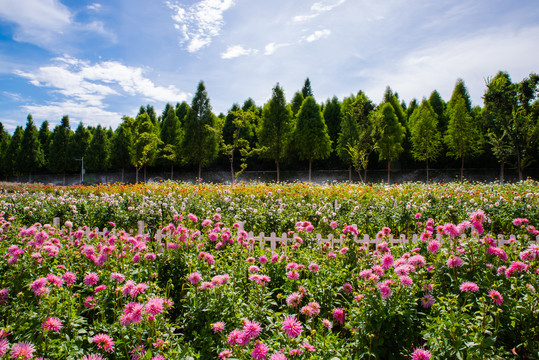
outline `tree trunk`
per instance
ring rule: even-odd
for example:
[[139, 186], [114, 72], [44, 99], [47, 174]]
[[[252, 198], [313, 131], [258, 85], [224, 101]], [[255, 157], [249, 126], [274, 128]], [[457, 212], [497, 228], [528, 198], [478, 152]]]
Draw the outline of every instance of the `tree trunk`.
[[199, 163], [198, 170], [198, 177], [197, 181], [200, 182], [202, 181], [201, 175], [202, 167], [201, 163]]
[[137, 165], [136, 170], [136, 178], [135, 183], [138, 184], [139, 180], [139, 168]]
[[505, 163], [502, 159], [501, 163], [500, 172], [500, 184], [503, 185], [504, 183], [504, 165]]
[[367, 183], [367, 168], [365, 168], [364, 173], [363, 182], [366, 183]]
[[352, 165], [350, 165], [349, 168], [349, 181], [351, 184], [352, 180]]
[[147, 181], [147, 176], [145, 175], [147, 175], [146, 171], [147, 167], [148, 166], [144, 165], [144, 183], [148, 182]]
[[277, 183], [281, 182], [280, 181], [280, 172], [279, 161], [277, 158], [276, 162], [277, 178]]
[[121, 176], [121, 181], [122, 183], [126, 182], [124, 180], [125, 167], [122, 167]]
[[429, 169], [428, 158], [426, 158], [426, 181], [428, 185], [429, 182]]
[[391, 160], [388, 160], [388, 165], [387, 167], [388, 173], [387, 182], [389, 186], [390, 184], [390, 178], [391, 164]]
[[171, 166], [171, 175], [170, 180], [173, 181], [174, 179], [174, 164], [172, 161]]
[[460, 179], [461, 184], [463, 180], [463, 176], [464, 162], [464, 158], [462, 155], [461, 162], [461, 166]]
[[518, 171], [519, 181], [523, 181], [523, 178], [521, 164], [521, 160], [520, 153], [518, 147], [517, 148], [517, 167]]
[[308, 182], [311, 183], [311, 179], [312, 165], [312, 160], [309, 160], [309, 176], [308, 180], [309, 178]]
[[66, 183], [66, 175], [64, 171], [63, 176], [63, 184], [65, 187]]
[[232, 182], [232, 184], [235, 184], [235, 180], [234, 171], [233, 162], [234, 160], [233, 153], [230, 158], [230, 171]]
[[30, 170], [29, 174], [29, 178], [28, 182], [31, 183], [32, 183], [32, 174]]

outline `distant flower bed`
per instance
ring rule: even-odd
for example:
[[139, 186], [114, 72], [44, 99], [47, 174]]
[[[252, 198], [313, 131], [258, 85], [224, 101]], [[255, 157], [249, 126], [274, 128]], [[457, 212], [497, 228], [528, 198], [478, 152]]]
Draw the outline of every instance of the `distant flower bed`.
[[[536, 358], [539, 350], [538, 307], [539, 245], [535, 240], [536, 183], [526, 183], [503, 187], [455, 184], [426, 186], [417, 184], [394, 187], [284, 185], [198, 186], [177, 185], [79, 188], [74, 189], [32, 188], [5, 189], [0, 198], [4, 213], [0, 220], [0, 358], [89, 359], [367, 359]], [[257, 246], [237, 222], [246, 220], [245, 229], [266, 230], [262, 221], [257, 226], [248, 222], [271, 212], [285, 216], [275, 230], [294, 232], [293, 241], [274, 250]], [[119, 225], [142, 219], [150, 225], [152, 218], [164, 237], [158, 242], [149, 235], [131, 235]], [[107, 216], [105, 234], [79, 231], [83, 219], [95, 219]], [[64, 206], [72, 210], [63, 214], [62, 226], [55, 228], [46, 221], [27, 224], [32, 216], [55, 216]], [[419, 235], [416, 243], [390, 245], [389, 238], [402, 232]], [[315, 233], [329, 234], [343, 242], [336, 247], [317, 241]], [[357, 244], [352, 237], [367, 232], [378, 239], [376, 244]], [[495, 234], [516, 235], [507, 246], [499, 247]], [[137, 217], [116, 209], [127, 205], [136, 207]], [[155, 217], [145, 214], [152, 206], [163, 211]]]

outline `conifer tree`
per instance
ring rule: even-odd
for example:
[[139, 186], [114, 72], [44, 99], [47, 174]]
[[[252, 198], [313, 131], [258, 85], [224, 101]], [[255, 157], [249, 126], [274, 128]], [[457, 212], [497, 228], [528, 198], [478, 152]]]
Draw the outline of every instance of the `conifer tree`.
[[181, 159], [181, 145], [183, 134], [180, 121], [177, 116], [175, 110], [171, 105], [165, 109], [163, 116], [163, 123], [161, 129], [160, 137], [162, 142], [161, 149], [161, 156], [169, 162], [171, 167], [171, 180], [173, 180], [174, 174], [174, 165], [179, 163]]
[[293, 130], [292, 113], [290, 106], [287, 106], [284, 93], [278, 83], [273, 89], [272, 97], [267, 104], [263, 108], [261, 121], [257, 130], [257, 134], [261, 156], [275, 161], [277, 173], [277, 182], [280, 182], [280, 162], [284, 155]]
[[203, 82], [200, 81], [195, 95], [185, 121], [184, 131], [184, 137], [182, 145], [182, 150], [185, 156], [185, 161], [190, 164], [198, 166], [198, 179], [201, 179], [202, 168], [212, 163], [217, 156], [218, 152], [219, 139], [216, 131], [217, 127], [216, 117], [212, 112], [209, 98]]
[[376, 130], [379, 134], [375, 147], [379, 155], [380, 160], [387, 160], [388, 180], [388, 184], [390, 184], [391, 161], [398, 159], [403, 150], [402, 144], [405, 134], [405, 127], [399, 122], [392, 105], [389, 103], [384, 103], [379, 109], [379, 116], [376, 121]]
[[42, 151], [43, 149], [44, 159], [43, 168], [47, 168], [48, 167], [49, 155], [49, 150], [51, 137], [51, 133], [49, 129], [49, 124], [47, 120], [43, 121], [39, 130], [39, 132], [38, 136], [40, 143]]
[[53, 173], [62, 174], [63, 178], [63, 184], [66, 185], [66, 173], [72, 169], [74, 164], [75, 159], [70, 152], [70, 144], [73, 133], [71, 130], [68, 116], [64, 116], [61, 121], [61, 124], [56, 126], [51, 136], [51, 140], [49, 150], [49, 168]]
[[325, 159], [331, 154], [331, 142], [323, 116], [319, 106], [312, 96], [308, 96], [303, 103], [298, 114], [294, 134], [294, 140], [298, 155], [301, 160], [309, 160], [309, 182], [311, 182], [312, 166], [312, 160]]
[[108, 137], [105, 129], [99, 124], [94, 131], [92, 135], [91, 140], [88, 146], [88, 152], [86, 157], [87, 159], [86, 166], [88, 170], [93, 171], [99, 172], [108, 170], [110, 163], [110, 146]]
[[132, 123], [134, 123], [134, 119], [128, 117], [124, 117], [122, 122], [115, 131], [112, 141], [111, 148], [111, 162], [114, 167], [121, 168], [121, 181], [124, 182], [125, 178], [125, 168], [128, 167], [134, 163], [134, 139], [132, 129]]
[[38, 137], [39, 133], [34, 123], [31, 115], [28, 115], [26, 125], [21, 143], [21, 150], [19, 154], [19, 161], [22, 172], [29, 174], [28, 182], [32, 182], [32, 173], [33, 171], [42, 167], [44, 163], [44, 157]]

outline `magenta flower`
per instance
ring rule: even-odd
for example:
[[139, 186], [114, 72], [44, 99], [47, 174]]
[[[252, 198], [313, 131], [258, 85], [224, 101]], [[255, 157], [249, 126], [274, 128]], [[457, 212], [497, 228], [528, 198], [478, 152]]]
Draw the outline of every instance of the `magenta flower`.
[[349, 283], [345, 283], [343, 286], [343, 290], [347, 293], [351, 293], [353, 290], [353, 288], [351, 284]]
[[261, 334], [262, 330], [262, 329], [259, 323], [255, 321], [256, 322], [252, 322], [248, 320], [245, 320], [244, 325], [243, 323], [244, 334], [250, 338], [251, 339], [255, 339]]
[[314, 262], [310, 264], [309, 265], [308, 267], [311, 272], [315, 272], [319, 271], [319, 266], [315, 263]]
[[321, 321], [323, 325], [326, 329], [331, 330], [333, 327], [333, 323], [329, 320], [325, 318], [321, 320]]
[[156, 315], [160, 314], [163, 310], [164, 306], [164, 301], [162, 298], [158, 297], [151, 297], [147, 302], [145, 306], [145, 311], [147, 314]]
[[462, 266], [464, 262], [463, 261], [460, 257], [456, 256], [452, 256], [446, 261], [446, 265], [449, 267], [460, 267]]
[[301, 302], [302, 296], [303, 295], [298, 292], [294, 292], [288, 296], [286, 300], [287, 306], [292, 307], [298, 307]]
[[59, 332], [61, 329], [63, 325], [61, 320], [55, 317], [48, 317], [42, 325], [43, 329], [45, 330]]
[[503, 296], [496, 290], [492, 289], [488, 291], [488, 296], [492, 299], [493, 303], [499, 306], [503, 303]]
[[345, 317], [345, 313], [344, 309], [340, 308], [336, 308], [338, 309], [334, 309], [333, 314], [334, 319], [342, 325], [343, 323], [344, 325]]
[[214, 333], [218, 333], [223, 331], [225, 328], [225, 322], [217, 322], [213, 324], [212, 323], [212, 328], [214, 332]]
[[268, 346], [266, 344], [259, 342], [257, 342], [254, 347], [252, 352], [251, 355], [254, 360], [262, 360], [266, 359], [267, 354], [269, 350]]
[[394, 260], [391, 254], [389, 253], [385, 254], [381, 259], [382, 265], [385, 269], [389, 269], [393, 264]]
[[91, 354], [83, 356], [80, 360], [106, 360], [106, 359], [99, 355], [95, 354]]
[[35, 352], [35, 348], [34, 345], [28, 342], [18, 342], [12, 346], [11, 354], [10, 358], [13, 359], [32, 359], [33, 357], [33, 353]]
[[94, 336], [92, 340], [93, 343], [97, 344], [98, 348], [103, 350], [107, 352], [113, 352], [115, 343], [114, 344], [113, 338], [106, 334], [99, 334], [95, 336]]
[[0, 338], [0, 357], [2, 357], [7, 353], [9, 349], [9, 345], [8, 341], [4, 338]]
[[288, 279], [295, 281], [299, 279], [299, 273], [295, 270], [291, 270], [293, 271], [289, 271], [287, 274]]
[[389, 298], [391, 295], [392, 294], [391, 289], [388, 285], [382, 283], [378, 285], [379, 290], [382, 298], [385, 299]]
[[412, 360], [428, 360], [432, 357], [431, 356], [430, 352], [429, 352], [423, 348], [419, 347], [421, 348], [416, 348], [412, 354], [411, 353]]
[[75, 283], [77, 279], [76, 275], [74, 273], [70, 272], [66, 272], [63, 276], [64, 281], [66, 282], [67, 286], [69, 286]]
[[273, 354], [270, 358], [270, 360], [286, 360], [286, 356], [284, 354], [280, 353], [275, 353], [277, 354]]
[[460, 287], [461, 292], [477, 292], [479, 289], [478, 285], [472, 282], [465, 282], [461, 284]]
[[401, 276], [400, 278], [400, 282], [403, 286], [408, 287], [412, 285], [413, 283], [412, 279], [408, 276]]
[[201, 275], [201, 274], [197, 272], [193, 272], [195, 273], [191, 273], [188, 277], [188, 280], [193, 284], [195, 285], [199, 283], [202, 280]]
[[440, 247], [440, 243], [437, 240], [433, 240], [429, 242], [427, 246], [428, 251], [433, 254], [437, 253]]
[[301, 333], [303, 329], [302, 325], [301, 324], [295, 317], [296, 316], [285, 316], [285, 318], [283, 321], [282, 330], [285, 331], [286, 335], [292, 338], [294, 338], [298, 337]]
[[83, 280], [84, 284], [88, 286], [92, 286], [96, 284], [99, 280], [99, 279], [98, 275], [94, 272], [91, 272], [86, 275]]
[[428, 294], [424, 296], [423, 297], [421, 300], [421, 306], [424, 308], [429, 308], [434, 304], [435, 300], [433, 296], [429, 294]]

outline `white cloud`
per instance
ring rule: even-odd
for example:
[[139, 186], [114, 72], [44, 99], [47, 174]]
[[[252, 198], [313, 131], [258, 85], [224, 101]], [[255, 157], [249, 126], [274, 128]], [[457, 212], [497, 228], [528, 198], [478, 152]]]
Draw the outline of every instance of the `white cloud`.
[[62, 4], [57, 0], [0, 0], [0, 17], [10, 22], [17, 24], [15, 36], [15, 40], [39, 44], [49, 43], [53, 36], [64, 32], [72, 22], [72, 15], [68, 8]]
[[233, 46], [229, 46], [225, 52], [221, 54], [221, 58], [226, 59], [230, 59], [235, 58], [241, 56], [246, 56], [256, 54], [258, 51], [255, 49], [246, 49], [241, 45], [235, 45]]
[[94, 126], [101, 125], [106, 127], [111, 126], [114, 130], [121, 122], [122, 115], [118, 113], [106, 111], [99, 106], [90, 106], [72, 101], [65, 101], [63, 102], [54, 102], [44, 105], [26, 105], [22, 107], [25, 112], [32, 114], [34, 119], [41, 119], [48, 120], [52, 124], [59, 123], [61, 118], [65, 115], [69, 115], [71, 126], [81, 121], [87, 126]]
[[187, 50], [192, 53], [197, 51], [210, 44], [213, 38], [219, 35], [224, 24], [223, 17], [224, 12], [234, 5], [234, 0], [202, 0], [190, 6], [181, 5], [176, 1], [167, 1], [167, 5], [173, 12], [172, 19], [176, 22], [175, 28], [180, 31], [182, 37], [179, 44], [187, 43]]
[[378, 67], [366, 68], [358, 73], [359, 77], [366, 79], [367, 85], [365, 90], [369, 93], [381, 97], [387, 84], [404, 99], [408, 101], [414, 98], [428, 97], [432, 90], [437, 89], [445, 100], [449, 99], [457, 79], [462, 78], [465, 82], [474, 104], [482, 106], [482, 96], [485, 89], [485, 79], [490, 76], [494, 76], [500, 70], [509, 72], [514, 82], [518, 82], [537, 69], [536, 59], [539, 58], [539, 48], [534, 44], [539, 36], [539, 26], [534, 26], [517, 31], [500, 28], [479, 34], [471, 35], [464, 39], [459, 38], [446, 41], [437, 44], [413, 51], [399, 59], [394, 63], [380, 63]]
[[306, 15], [302, 15], [294, 16], [293, 19], [294, 22], [304, 22], [315, 18], [322, 14], [322, 13], [330, 11], [346, 2], [348, 0], [338, 0], [336, 1], [322, 1], [314, 3], [311, 7], [311, 13]]
[[277, 49], [291, 45], [287, 43], [283, 43], [277, 44], [274, 42], [270, 42], [272, 43], [269, 43], [265, 46], [264, 55], [272, 55]]
[[323, 38], [327, 38], [331, 33], [332, 32], [328, 29], [323, 29], [325, 30], [318, 30], [316, 31], [312, 34], [306, 37], [306, 41], [309, 42], [311, 42], [319, 40]]
[[120, 118], [117, 113], [105, 110], [107, 101], [113, 96], [138, 96], [143, 98], [147, 101], [172, 102], [180, 102], [186, 100], [188, 95], [171, 85], [167, 87], [155, 85], [152, 80], [146, 77], [142, 68], [128, 66], [116, 61], [107, 61], [94, 64], [68, 56], [56, 58], [54, 64], [40, 67], [34, 71], [28, 72], [17, 70], [15, 74], [29, 80], [31, 84], [40, 87], [51, 88], [60, 98], [44, 105], [40, 104], [27, 105], [23, 107], [27, 112], [35, 113], [36, 118], [55, 119], [64, 114], [68, 114], [88, 123], [96, 123], [109, 124], [112, 117]]
[[150, 100], [167, 102], [182, 101], [187, 98], [187, 94], [181, 92], [173, 86], [164, 87], [155, 85], [152, 81], [144, 76], [142, 68], [127, 66], [115, 61], [106, 61], [92, 65], [88, 62], [67, 56], [56, 58], [56, 64], [40, 67], [37, 71], [31, 72], [15, 71], [17, 75], [29, 79], [32, 84], [36, 86], [53, 88], [57, 92], [68, 98], [72, 98], [93, 106], [101, 106], [104, 98], [111, 95], [122, 95], [122, 92], [132, 95], [141, 95]]
[[89, 10], [96, 11], [96, 12], [101, 10], [102, 9], [102, 5], [99, 3], [94, 3], [87, 6], [88, 11]]

